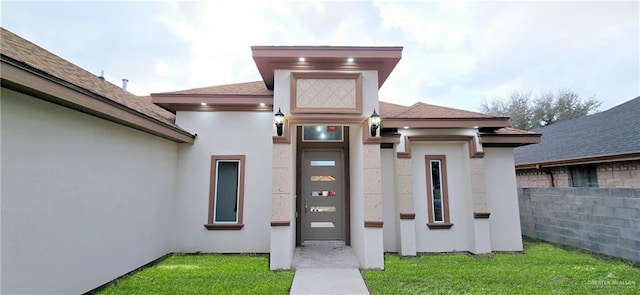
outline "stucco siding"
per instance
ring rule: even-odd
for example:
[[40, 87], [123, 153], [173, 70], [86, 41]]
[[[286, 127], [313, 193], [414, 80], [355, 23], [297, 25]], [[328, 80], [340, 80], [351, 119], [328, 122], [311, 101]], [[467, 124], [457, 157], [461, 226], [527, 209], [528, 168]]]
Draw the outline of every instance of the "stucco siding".
[[395, 194], [396, 186], [395, 165], [396, 153], [394, 149], [381, 149], [382, 181], [383, 216], [383, 220], [384, 224], [383, 228], [384, 246], [384, 252], [398, 252], [398, 231], [399, 213], [396, 208], [396, 198]]
[[[414, 205], [416, 216], [416, 251], [421, 252], [438, 252], [465, 251], [469, 250], [471, 221], [469, 220], [472, 215], [471, 208], [471, 192], [468, 165], [468, 149], [465, 143], [434, 142], [424, 143], [412, 143], [412, 150]], [[425, 155], [445, 155], [447, 167], [449, 206], [450, 221], [454, 224], [450, 229], [430, 229], [426, 226], [428, 218], [425, 161]]]
[[1, 151], [2, 185], [2, 266], [2, 294], [79, 294], [92, 289], [170, 252], [172, 201], [175, 186], [178, 144], [126, 127], [81, 113], [3, 88], [1, 93], [2, 147]]
[[487, 205], [491, 214], [489, 219], [491, 236], [491, 247], [493, 251], [522, 251], [522, 246], [521, 231], [519, 221], [519, 212], [515, 173], [514, 169], [513, 152], [511, 148], [485, 148], [485, 160]]
[[351, 238], [351, 245], [361, 264], [365, 261], [365, 242], [364, 223], [365, 219], [364, 212], [364, 185], [363, 172], [362, 143], [356, 140], [362, 137], [362, 129], [353, 127], [355, 128], [350, 128], [350, 138], [355, 139], [350, 141], [350, 197], [350, 216]]
[[[273, 118], [271, 112], [177, 112], [176, 124], [197, 135], [194, 145], [181, 145], [178, 154], [179, 162], [176, 195], [174, 206], [177, 214], [172, 222], [174, 231], [173, 240], [173, 252], [206, 252], [229, 253], [251, 252], [264, 253], [269, 252], [270, 244], [270, 222], [272, 195], [272, 148]], [[207, 223], [209, 200], [211, 163], [211, 155], [245, 155], [245, 176], [243, 218], [244, 227], [239, 230], [207, 230], [203, 225]]]

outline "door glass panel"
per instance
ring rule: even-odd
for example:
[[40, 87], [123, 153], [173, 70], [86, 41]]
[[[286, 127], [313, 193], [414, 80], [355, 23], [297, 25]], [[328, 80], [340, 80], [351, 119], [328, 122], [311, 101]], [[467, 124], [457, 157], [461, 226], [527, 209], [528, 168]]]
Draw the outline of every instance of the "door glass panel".
[[329, 175], [325, 176], [312, 176], [310, 177], [311, 181], [318, 182], [324, 182], [331, 181], [335, 181], [335, 178], [332, 176]]
[[310, 225], [311, 228], [335, 228], [335, 224], [332, 222], [311, 222]]
[[310, 126], [303, 126], [303, 141], [343, 141], [343, 126], [318, 125], [312, 125]]
[[311, 191], [311, 196], [313, 197], [330, 196], [335, 196], [337, 192], [329, 190], [327, 191]]
[[316, 161], [310, 161], [310, 165], [313, 167], [334, 167], [335, 165], [335, 161], [323, 160], [320, 160]]
[[334, 206], [312, 206], [311, 208], [311, 212], [321, 212], [319, 213], [328, 212], [334, 212], [336, 211], [336, 207]]

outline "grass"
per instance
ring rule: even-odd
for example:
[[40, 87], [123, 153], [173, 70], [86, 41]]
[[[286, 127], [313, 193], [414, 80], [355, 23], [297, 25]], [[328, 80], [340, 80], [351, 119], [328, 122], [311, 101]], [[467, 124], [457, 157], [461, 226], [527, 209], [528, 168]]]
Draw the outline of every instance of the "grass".
[[588, 254], [555, 246], [539, 241], [525, 239], [525, 254], [516, 253], [510, 254], [496, 254], [489, 257], [475, 257], [465, 254], [425, 254], [414, 257], [401, 257], [390, 254], [385, 255], [385, 271], [363, 271], [362, 273], [372, 294], [551, 294], [640, 294], [640, 270], [629, 264], [619, 261], [598, 259]]
[[268, 256], [264, 255], [235, 255], [213, 254], [195, 254], [193, 255], [173, 255], [153, 266], [127, 276], [112, 283], [101, 290], [98, 294], [287, 294], [293, 278], [294, 271], [269, 271]]
[[[556, 246], [536, 240], [525, 239], [525, 253], [499, 254], [482, 257], [463, 254], [423, 254], [416, 257], [401, 257], [391, 254], [385, 255], [385, 271], [362, 271], [363, 276], [372, 294], [592, 294], [640, 294], [640, 269], [616, 260], [597, 258], [586, 253]], [[131, 274], [110, 284], [97, 293], [101, 294], [288, 294], [293, 279], [294, 271], [269, 271], [267, 255], [194, 254], [190, 255], [173, 255], [153, 266]]]

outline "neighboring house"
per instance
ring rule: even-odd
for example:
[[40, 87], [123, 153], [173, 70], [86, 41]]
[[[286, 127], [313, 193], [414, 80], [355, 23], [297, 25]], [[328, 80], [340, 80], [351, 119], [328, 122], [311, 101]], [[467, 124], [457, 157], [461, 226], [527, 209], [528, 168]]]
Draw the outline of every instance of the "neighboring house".
[[1, 42], [2, 214], [2, 293], [83, 293], [166, 254], [176, 252], [269, 253], [271, 269], [290, 269], [295, 247], [305, 240], [340, 240], [352, 246], [363, 268], [384, 268], [384, 251], [414, 256], [418, 252], [468, 251], [474, 253], [522, 250], [512, 148], [539, 142], [541, 135], [507, 128], [508, 119], [421, 103], [409, 107], [378, 101], [378, 91], [401, 58], [402, 47], [251, 47], [262, 81], [202, 88], [137, 97], [3, 29]]
[[542, 144], [519, 147], [514, 150], [518, 187], [593, 187], [616, 188], [640, 188], [640, 96], [622, 104], [602, 112], [532, 130], [542, 134]]

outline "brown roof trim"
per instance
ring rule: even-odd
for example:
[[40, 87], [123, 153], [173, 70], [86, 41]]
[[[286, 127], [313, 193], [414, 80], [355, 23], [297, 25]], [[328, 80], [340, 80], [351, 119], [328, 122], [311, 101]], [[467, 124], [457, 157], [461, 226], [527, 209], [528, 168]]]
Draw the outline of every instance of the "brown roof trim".
[[640, 152], [636, 152], [632, 153], [627, 153], [613, 154], [593, 156], [547, 161], [531, 163], [516, 164], [516, 169], [531, 169], [545, 167], [551, 167], [572, 165], [585, 164], [591, 164], [609, 162], [629, 161], [634, 160], [640, 160]]
[[[151, 95], [152, 102], [165, 109], [174, 113], [177, 111], [244, 111], [267, 112], [271, 112], [273, 108], [273, 95], [237, 95], [231, 94], [227, 95], [215, 94], [164, 94], [156, 93]], [[206, 103], [203, 107], [202, 103]], [[264, 106], [260, 105], [263, 102]]]
[[[335, 70], [351, 71], [374, 70], [378, 71], [378, 87], [381, 87], [397, 64], [400, 60], [403, 47], [361, 47], [341, 46], [337, 47], [329, 46], [251, 46], [252, 56], [261, 75], [268, 89], [273, 89], [274, 85], [274, 70], [279, 69], [302, 70], [314, 70], [318, 71]], [[305, 57], [306, 61], [302, 62], [298, 61], [298, 57]], [[347, 62], [346, 58], [355, 58], [351, 64]]]
[[23, 93], [88, 114], [113, 122], [152, 134], [179, 143], [194, 143], [195, 136], [186, 131], [181, 129], [174, 125], [161, 121], [78, 86], [4, 55], [0, 55], [0, 78], [3, 87]]
[[401, 128], [405, 127], [414, 128], [499, 128], [508, 127], [508, 120], [501, 118], [489, 118], [485, 119], [479, 118], [435, 118], [431, 119], [425, 118], [418, 119], [408, 118], [394, 118], [390, 119], [386, 118], [382, 118], [382, 123], [381, 121], [382, 128]]
[[516, 134], [484, 133], [480, 133], [480, 142], [483, 147], [517, 147], [527, 145], [540, 143], [542, 134], [536, 133]]
[[397, 158], [411, 158], [411, 144], [414, 142], [423, 142], [444, 141], [448, 142], [452, 141], [467, 142], [468, 144], [469, 158], [484, 158], [484, 152], [480, 152], [477, 150], [475, 138], [474, 136], [462, 135], [416, 135], [412, 136], [405, 136], [405, 140], [404, 144], [405, 152], [397, 152]]

